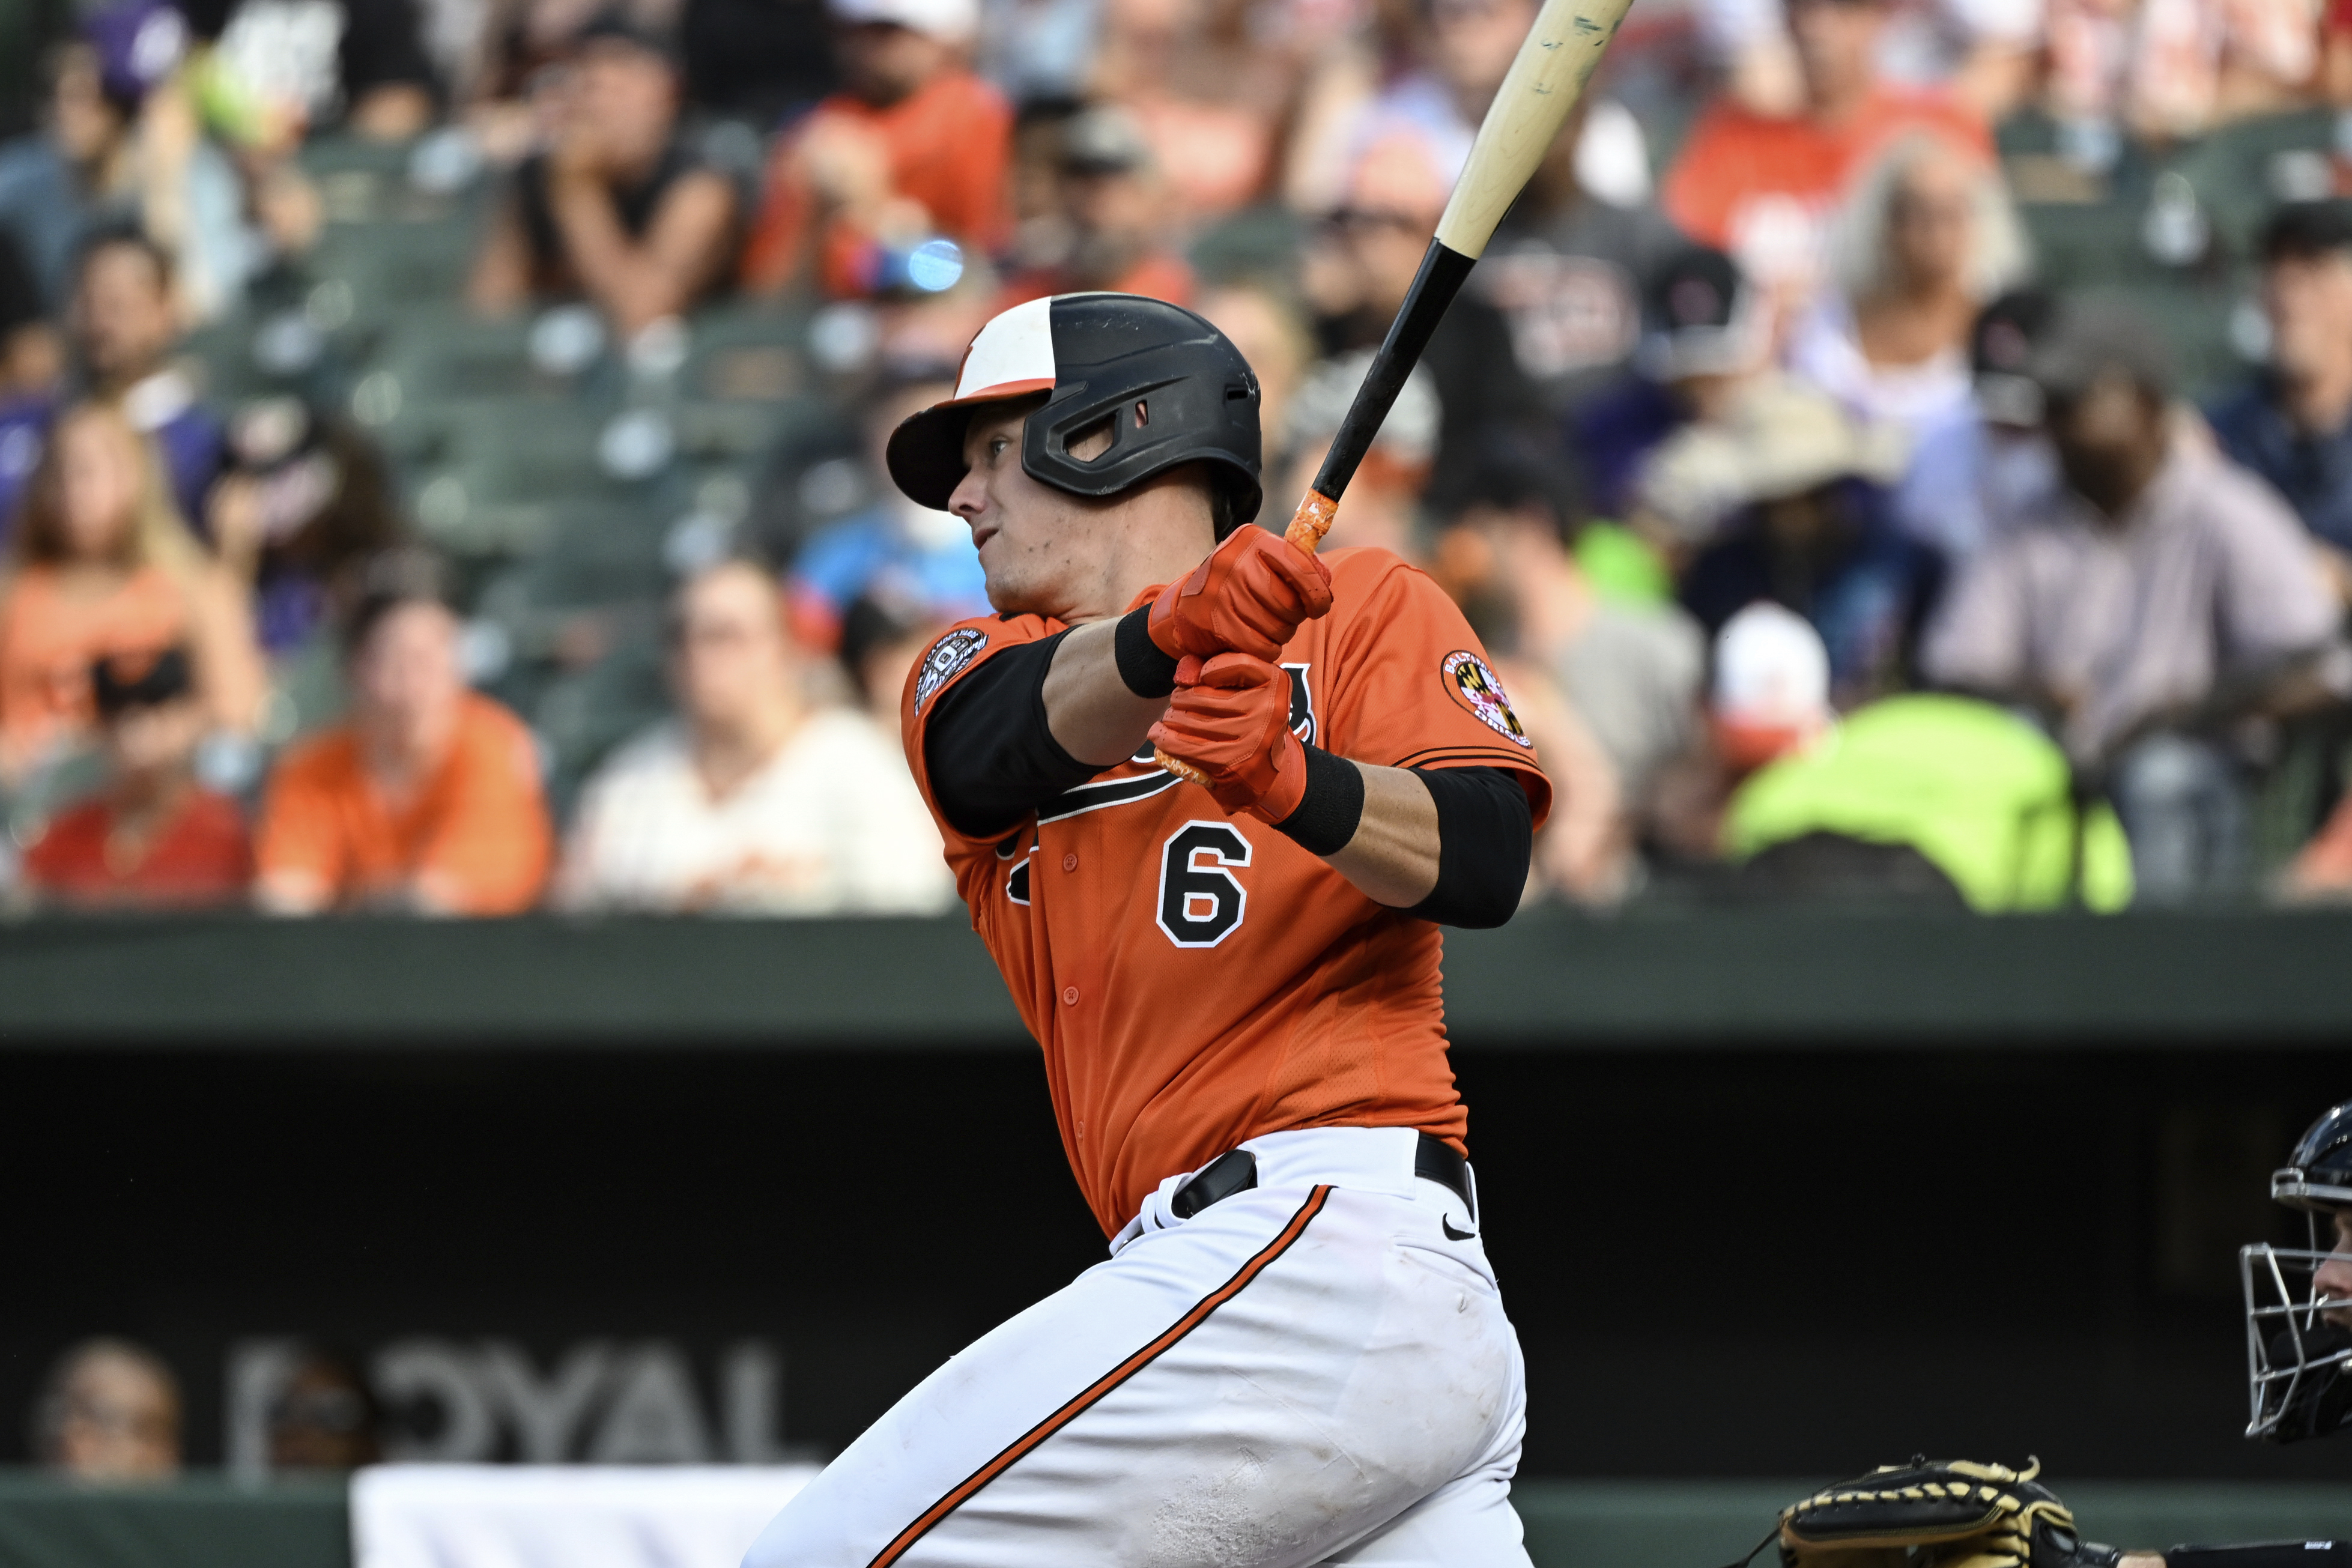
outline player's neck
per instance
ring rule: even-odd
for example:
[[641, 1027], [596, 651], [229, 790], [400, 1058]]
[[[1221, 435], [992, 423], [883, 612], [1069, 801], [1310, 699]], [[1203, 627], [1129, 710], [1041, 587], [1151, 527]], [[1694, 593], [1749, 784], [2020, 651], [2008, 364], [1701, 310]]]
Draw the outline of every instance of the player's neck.
[[1068, 609], [1057, 618], [1074, 625], [1122, 614], [1144, 590], [1167, 584], [1190, 573], [1216, 545], [1205, 491], [1192, 485], [1148, 483], [1124, 497], [1106, 537], [1098, 571], [1074, 591]]

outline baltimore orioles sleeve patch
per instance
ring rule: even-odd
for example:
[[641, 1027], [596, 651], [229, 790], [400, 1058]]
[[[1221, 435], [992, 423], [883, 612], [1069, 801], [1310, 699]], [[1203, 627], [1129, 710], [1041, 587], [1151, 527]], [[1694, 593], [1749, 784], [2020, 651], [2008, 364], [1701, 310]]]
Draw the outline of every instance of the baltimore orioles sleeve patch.
[[936, 693], [977, 657], [988, 643], [988, 632], [977, 627], [966, 626], [951, 630], [932, 645], [921, 660], [914, 694], [914, 709], [919, 715]]
[[1480, 654], [1469, 650], [1458, 650], [1446, 654], [1441, 664], [1441, 674], [1447, 694], [1477, 718], [1520, 747], [1532, 749], [1533, 740], [1512, 707], [1499, 679]]

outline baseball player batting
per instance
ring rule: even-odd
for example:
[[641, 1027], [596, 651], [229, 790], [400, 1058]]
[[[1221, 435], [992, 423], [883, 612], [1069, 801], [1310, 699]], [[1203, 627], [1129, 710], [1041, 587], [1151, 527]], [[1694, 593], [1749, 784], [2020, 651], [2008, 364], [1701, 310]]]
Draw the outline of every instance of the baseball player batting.
[[[889, 444], [891, 475], [910, 497], [970, 523], [998, 613], [951, 627], [919, 663], [901, 702], [906, 747], [975, 924], [1040, 1044], [1066, 1155], [1111, 1245], [1111, 1259], [963, 1351], [862, 1435], [768, 1527], [747, 1565], [1526, 1564], [1508, 1492], [1524, 1428], [1520, 1354], [1486, 1259], [1441, 1013], [1440, 925], [1497, 925], [1515, 910], [1549, 791], [1528, 737], [1460, 612], [1426, 576], [1381, 549], [1308, 554], [1249, 522], [1260, 507], [1258, 383], [1234, 346], [1192, 312], [1134, 296], [1092, 293], [1030, 302], [994, 318], [970, 346], [953, 398], [908, 420]], [[1155, 743], [1208, 780], [1185, 783], [1152, 758]]]
[[974, 922], [1040, 1044], [1066, 1155], [1110, 1243], [1110, 1259], [952, 1358], [846, 1449], [762, 1532], [745, 1568], [1089, 1568], [1101, 1564], [1528, 1568], [1509, 1489], [1524, 1434], [1523, 1362], [1484, 1251], [1463, 1106], [1445, 1055], [1439, 927], [1499, 925], [1516, 908], [1551, 789], [1476, 637], [1429, 578], [1380, 549], [1315, 550], [1352, 473], [1437, 319], [1590, 78], [1629, 0], [1548, 0], [1488, 114], [1420, 274], [1286, 538], [1251, 526], [1262, 504], [1258, 382], [1234, 346], [1196, 314], [1134, 295], [1083, 294], [1028, 302], [991, 319], [968, 347], [953, 396], [903, 423], [888, 444], [890, 475], [908, 497], [969, 523], [997, 614], [952, 626], [919, 662], [901, 700], [904, 745]]

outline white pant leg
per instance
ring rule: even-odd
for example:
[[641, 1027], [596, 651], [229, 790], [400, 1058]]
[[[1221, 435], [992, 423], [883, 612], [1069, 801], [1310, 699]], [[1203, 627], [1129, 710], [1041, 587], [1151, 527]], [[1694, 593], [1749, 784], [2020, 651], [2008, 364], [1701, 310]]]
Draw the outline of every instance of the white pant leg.
[[[1510, 1485], [1517, 1465], [1522, 1420], [1510, 1423], [1508, 1448], [1498, 1445], [1478, 1466], [1436, 1490], [1358, 1542], [1325, 1560], [1328, 1568], [1532, 1568], [1524, 1545], [1524, 1527], [1510, 1501]], [[1514, 1342], [1514, 1390], [1524, 1398], [1523, 1366]]]
[[[1444, 1203], [1370, 1192], [1283, 1186], [1240, 1193], [1172, 1228], [1150, 1233], [951, 1359], [865, 1433], [777, 1517], [746, 1557], [746, 1568], [864, 1568], [880, 1560], [911, 1568], [1051, 1568], [1123, 1564], [1293, 1568], [1360, 1542], [1458, 1479], [1440, 1513], [1482, 1516], [1471, 1503], [1489, 1494], [1509, 1519], [1506, 1492], [1523, 1427], [1523, 1386], [1516, 1343], [1476, 1238], [1454, 1241], [1441, 1228]], [[1443, 1559], [1483, 1568], [1508, 1560], [1490, 1554]]]

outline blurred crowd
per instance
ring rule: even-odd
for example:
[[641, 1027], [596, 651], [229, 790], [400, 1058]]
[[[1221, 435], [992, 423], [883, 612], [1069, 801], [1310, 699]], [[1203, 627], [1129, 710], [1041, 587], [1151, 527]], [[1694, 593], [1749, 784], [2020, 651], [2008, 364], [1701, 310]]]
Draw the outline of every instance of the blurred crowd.
[[[184, 1450], [184, 1411], [179, 1378], [153, 1349], [127, 1339], [100, 1335], [70, 1346], [52, 1363], [34, 1399], [26, 1436], [33, 1462], [53, 1474], [88, 1483], [149, 1483], [167, 1480], [181, 1473]], [[346, 1472], [380, 1459], [383, 1415], [374, 1393], [351, 1356], [328, 1347], [297, 1343], [289, 1348], [283, 1383], [260, 1413], [261, 1453], [252, 1457], [268, 1471]]]
[[[89, 0], [48, 43], [37, 122], [0, 149], [0, 755], [16, 899], [30, 907], [925, 913], [954, 895], [895, 734], [904, 674], [937, 629], [987, 604], [965, 528], [891, 492], [877, 456], [896, 421], [944, 393], [969, 336], [996, 309], [1055, 291], [1122, 288], [1191, 305], [1236, 340], [1262, 378], [1271, 514], [1305, 489], [1402, 298], [1537, 0]], [[1329, 546], [1376, 545], [1414, 559], [1465, 607], [1561, 789], [1529, 894], [1578, 902], [1868, 894], [2005, 910], [2352, 891], [2352, 133], [2290, 159], [2236, 254], [2180, 175], [2161, 174], [2134, 242], [2180, 275], [2248, 279], [2234, 378], [2185, 375], [2161, 316], [2081, 275], [2043, 283], [2021, 204], [2096, 204], [2186, 148], [2284, 117], [2351, 130], [2352, 6], [2340, 0], [1639, 0], [1607, 66], [1438, 331], [1349, 493]], [[708, 310], [798, 312], [845, 441], [776, 441], [735, 530], [672, 559], [660, 640], [669, 712], [559, 782], [531, 719], [478, 686], [478, 583], [426, 546], [402, 465], [331, 399], [214, 397], [187, 341], [312, 252], [331, 214], [307, 152], [334, 139], [412, 147], [418, 182], [485, 191], [464, 296], [472, 311], [608, 337], [635, 371], [670, 361]], [[336, 695], [289, 724], [289, 687], [323, 659]]]

